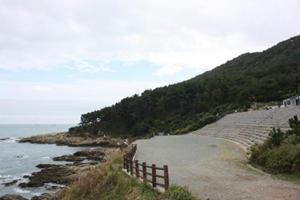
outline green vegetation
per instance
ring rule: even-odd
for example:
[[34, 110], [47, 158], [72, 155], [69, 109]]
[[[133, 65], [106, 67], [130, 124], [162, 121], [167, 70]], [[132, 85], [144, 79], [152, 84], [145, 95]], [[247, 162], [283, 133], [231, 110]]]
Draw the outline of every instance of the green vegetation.
[[289, 123], [291, 130], [283, 132], [279, 129], [274, 129], [270, 132], [269, 137], [264, 143], [260, 145], [256, 145], [251, 148], [251, 153], [250, 162], [255, 166], [261, 167], [264, 170], [270, 173], [277, 174], [294, 174], [300, 178], [300, 123], [296, 115], [294, 118], [289, 119]]
[[102, 134], [126, 137], [143, 136], [157, 132], [166, 132], [174, 134], [181, 134], [198, 129], [209, 123], [213, 122], [228, 112], [247, 110], [254, 102], [258, 105], [263, 102], [280, 101], [297, 93], [300, 91], [300, 35], [280, 43], [265, 51], [257, 53], [246, 53], [210, 71], [186, 81], [180, 83], [145, 91], [140, 95], [135, 95], [123, 99], [114, 105], [98, 110], [84, 114], [82, 114], [79, 126], [69, 129], [70, 133], [74, 135], [81, 135], [85, 132], [89, 132], [96, 135]]
[[187, 189], [179, 186], [174, 185], [169, 188], [169, 190], [164, 193], [159, 193], [146, 183], [144, 182], [140, 182], [137, 178], [130, 177], [121, 171], [122, 165], [122, 157], [123, 153], [118, 153], [113, 159], [99, 168], [96, 168], [84, 176], [79, 178], [79, 181], [75, 182], [71, 186], [64, 189], [60, 191], [54, 199], [61, 200], [87, 200], [85, 199], [94, 200], [130, 200], [134, 199], [145, 200], [198, 200], [198, 198], [193, 196]]

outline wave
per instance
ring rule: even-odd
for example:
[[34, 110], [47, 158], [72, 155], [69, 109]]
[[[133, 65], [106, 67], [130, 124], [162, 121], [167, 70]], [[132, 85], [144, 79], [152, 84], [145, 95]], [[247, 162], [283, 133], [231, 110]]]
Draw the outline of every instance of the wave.
[[45, 156], [40, 159], [50, 160], [49, 159], [51, 160], [52, 158], [48, 156]]
[[12, 179], [12, 176], [8, 175], [0, 175], [0, 180], [1, 182], [5, 182]]
[[103, 149], [103, 147], [92, 147], [88, 149], [93, 150]]
[[65, 187], [65, 185], [53, 183], [46, 183], [44, 186], [45, 189], [48, 190], [53, 191], [58, 190]]
[[19, 141], [19, 139], [17, 138], [12, 138], [14, 137], [10, 138], [6, 138], [0, 139], [3, 141], [7, 143], [15, 143]]
[[15, 188], [13, 190], [17, 193], [19, 194], [32, 193], [28, 190], [24, 190], [19, 188]]
[[17, 183], [22, 180], [22, 177], [13, 176], [7, 175], [1, 176], [0, 174], [0, 183], [2, 184], [11, 183], [12, 181], [16, 181], [16, 183]]

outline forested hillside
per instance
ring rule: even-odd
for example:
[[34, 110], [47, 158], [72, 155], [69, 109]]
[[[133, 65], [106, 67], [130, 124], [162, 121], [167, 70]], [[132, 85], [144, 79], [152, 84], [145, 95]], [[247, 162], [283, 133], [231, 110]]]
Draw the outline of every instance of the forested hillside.
[[95, 111], [84, 114], [82, 114], [80, 125], [69, 130], [73, 134], [80, 135], [85, 132], [89, 132], [96, 135], [103, 134], [109, 135], [136, 136], [148, 134], [154, 132], [162, 132], [183, 133], [203, 127], [206, 123], [211, 123], [223, 114], [238, 109], [248, 109], [253, 102], [261, 102], [280, 101], [289, 96], [296, 94], [300, 83], [300, 36], [297, 36], [276, 45], [262, 52], [254, 53], [246, 53], [210, 71], [183, 82], [151, 90], [146, 90], [140, 95], [135, 95], [123, 99], [114, 105]]

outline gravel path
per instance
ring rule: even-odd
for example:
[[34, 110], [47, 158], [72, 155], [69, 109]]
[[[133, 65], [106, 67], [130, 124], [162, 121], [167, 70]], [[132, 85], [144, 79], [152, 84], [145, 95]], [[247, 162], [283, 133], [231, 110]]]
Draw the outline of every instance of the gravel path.
[[155, 164], [158, 166], [169, 165], [170, 184], [176, 184], [188, 187], [191, 192], [203, 199], [218, 200], [232, 200], [237, 199], [258, 200], [300, 200], [300, 184], [285, 181], [276, 179], [269, 175], [260, 172], [247, 166], [247, 159], [243, 150], [233, 143], [224, 140], [202, 136], [190, 135], [184, 135], [182, 136], [173, 136], [157, 137], [147, 140], [139, 140], [135, 142], [137, 144], [138, 150], [136, 157], [137, 160], [147, 162], [148, 165]]

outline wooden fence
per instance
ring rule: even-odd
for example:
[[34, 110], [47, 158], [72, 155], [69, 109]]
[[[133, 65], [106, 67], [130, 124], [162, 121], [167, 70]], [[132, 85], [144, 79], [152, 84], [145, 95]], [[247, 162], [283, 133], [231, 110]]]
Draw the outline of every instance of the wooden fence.
[[[131, 151], [124, 155], [124, 164], [123, 168], [132, 176], [134, 175], [137, 177], [147, 181], [151, 183], [153, 187], [162, 186], [166, 191], [169, 187], [169, 180], [168, 167], [169, 166], [165, 165], [162, 167], [158, 167], [154, 164], [150, 165], [150, 166], [146, 164], [146, 162], [139, 163], [139, 161], [137, 160], [133, 160], [135, 154], [137, 150], [137, 145], [133, 145]], [[158, 179], [163, 179], [163, 181], [158, 181]]]

